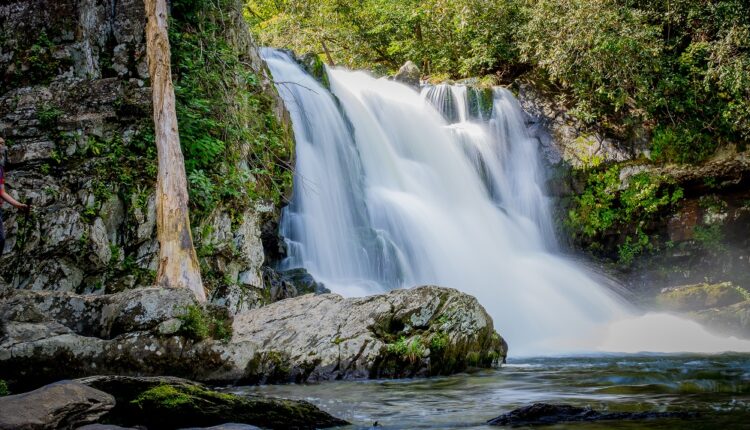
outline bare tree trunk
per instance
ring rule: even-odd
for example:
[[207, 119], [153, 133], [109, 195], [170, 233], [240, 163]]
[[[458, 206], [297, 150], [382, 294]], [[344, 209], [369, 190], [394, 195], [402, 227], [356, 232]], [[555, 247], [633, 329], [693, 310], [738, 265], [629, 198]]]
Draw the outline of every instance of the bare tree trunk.
[[197, 299], [202, 302], [206, 300], [201, 278], [199, 265], [196, 252], [194, 248], [189, 218], [187, 181], [179, 137], [175, 106], [175, 98], [173, 84], [171, 78], [170, 47], [167, 32], [168, 14], [165, 0], [145, 0], [146, 14], [148, 20], [146, 29], [147, 43], [147, 53], [153, 98], [155, 137], [158, 154], [158, 174], [156, 190], [157, 235], [160, 246], [159, 263], [156, 284], [161, 286], [175, 288], [188, 288], [193, 291]]
[[335, 66], [335, 64], [331, 55], [324, 40], [321, 41], [322, 47], [326, 56], [327, 60], [329, 66]]

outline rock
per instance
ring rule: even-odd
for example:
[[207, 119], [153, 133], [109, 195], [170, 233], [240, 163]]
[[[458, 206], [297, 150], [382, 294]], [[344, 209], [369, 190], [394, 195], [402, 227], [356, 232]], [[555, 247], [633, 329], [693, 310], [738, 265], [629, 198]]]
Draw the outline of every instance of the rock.
[[750, 295], [747, 291], [734, 285], [730, 281], [716, 284], [700, 284], [669, 288], [663, 289], [660, 294], [656, 297], [655, 301], [657, 305], [664, 309], [674, 311], [699, 311], [714, 308], [719, 308], [735, 304], [746, 300]]
[[544, 160], [551, 165], [557, 165], [562, 161], [567, 165], [577, 168], [588, 168], [603, 163], [620, 162], [635, 158], [637, 154], [642, 153], [647, 145], [646, 141], [642, 139], [627, 143], [614, 140], [595, 131], [568, 113], [568, 108], [552, 98], [548, 97], [531, 84], [523, 82], [516, 84], [517, 90], [517, 98], [521, 106], [526, 113], [531, 136], [539, 140]]
[[81, 425], [94, 422], [115, 406], [115, 400], [111, 395], [76, 382], [68, 381], [62, 381], [22, 394], [0, 397], [0, 430], [73, 429]]
[[737, 336], [744, 338], [750, 338], [750, 300], [746, 300], [739, 303], [719, 308], [708, 309], [690, 313], [689, 315], [694, 319], [715, 331], [726, 335]]
[[456, 373], [473, 366], [488, 367], [503, 361], [507, 353], [507, 345], [493, 329], [492, 320], [476, 299], [453, 289], [426, 286], [367, 297], [346, 299], [335, 294], [307, 295], [282, 301], [235, 316], [233, 328], [234, 335], [222, 354], [235, 370], [217, 372], [207, 378], [242, 380], [253, 383], [295, 381], [299, 382], [351, 378], [400, 377]]
[[316, 53], [306, 53], [301, 56], [296, 58], [297, 62], [313, 77], [326, 88], [330, 90], [330, 83], [324, 63]]
[[[116, 407], [106, 416], [109, 421], [124, 425], [144, 425], [149, 428], [170, 429], [176, 428], [218, 426], [215, 428], [236, 429], [250, 428], [246, 424], [256, 425], [264, 428], [303, 429], [323, 428], [344, 425], [349, 423], [334, 417], [305, 401], [268, 398], [263, 396], [241, 396], [213, 391], [202, 385], [184, 379], [169, 377], [142, 377], [98, 376], [79, 380], [79, 382], [109, 393], [115, 396], [117, 402]], [[227, 422], [240, 423], [233, 426], [226, 426]]]
[[407, 61], [399, 70], [394, 76], [394, 80], [405, 84], [415, 88], [418, 88], [420, 84], [421, 72], [419, 68], [416, 64], [411, 61]]
[[227, 423], [225, 424], [203, 428], [194, 427], [182, 429], [183, 430], [260, 430], [259, 427], [249, 425], [233, 423]]
[[[456, 290], [436, 287], [419, 287], [370, 297], [345, 299], [335, 294], [309, 295], [288, 299], [260, 308], [239, 313], [233, 318], [210, 309], [201, 310], [205, 324], [214, 324], [228, 334], [226, 324], [231, 324], [232, 334], [229, 340], [202, 339], [182, 326], [173, 333], [174, 318], [185, 319], [181, 303], [194, 303], [189, 291], [146, 288], [111, 295], [87, 296], [55, 292], [18, 292], [0, 303], [0, 316], [4, 322], [0, 336], [0, 379], [6, 379], [14, 390], [23, 385], [40, 384], [59, 379], [107, 373], [126, 375], [174, 375], [202, 381], [248, 383], [333, 380], [347, 378], [401, 377], [456, 373], [471, 367], [490, 367], [504, 360], [508, 346], [493, 329], [492, 320], [476, 299]], [[193, 327], [199, 322], [186, 320], [180, 323]]]
[[187, 308], [197, 304], [191, 292], [181, 289], [169, 289], [154, 287], [147, 287], [119, 293], [95, 296], [56, 291], [18, 291], [8, 299], [0, 302], [0, 318], [11, 321], [29, 323], [37, 323], [47, 321], [54, 321], [67, 327], [78, 334], [109, 339], [124, 333], [152, 330], [184, 313]]
[[583, 422], [613, 420], [644, 420], [662, 418], [688, 417], [696, 414], [676, 412], [625, 412], [609, 413], [599, 412], [587, 407], [583, 408], [562, 404], [535, 403], [529, 406], [519, 408], [488, 421], [489, 426], [509, 426], [513, 427], [524, 426], [535, 426], [550, 425], [565, 422]]
[[90, 424], [78, 428], [77, 430], [141, 430], [136, 428], [128, 427], [123, 427], [115, 425], [107, 424]]
[[[10, 163], [7, 178], [15, 197], [36, 207], [33, 217], [20, 217], [14, 209], [5, 212], [6, 252], [0, 256], [0, 274], [13, 288], [78, 292], [113, 293], [139, 285], [152, 284], [157, 262], [155, 177], [149, 168], [155, 159], [144, 140], [153, 135], [151, 101], [145, 43], [145, 11], [142, 0], [95, 1], [65, 0], [14, 0], [0, 5], [0, 132], [8, 141]], [[229, 228], [222, 230], [224, 248], [216, 255], [202, 255], [202, 260], [212, 268], [221, 268], [216, 277], [223, 281], [225, 273], [235, 282], [241, 272], [245, 283], [262, 290], [260, 271], [265, 257], [260, 240], [260, 220], [253, 213], [256, 202], [240, 205], [220, 198], [214, 214]], [[244, 74], [258, 78], [251, 91], [264, 93], [270, 101], [262, 106], [264, 114], [277, 115], [279, 126], [287, 130], [284, 140], [291, 158], [291, 122], [261, 60], [243, 17], [240, 3], [220, 10], [225, 23], [216, 37], [243, 56]], [[256, 167], [250, 144], [237, 143], [231, 169]], [[229, 91], [248, 86], [248, 82], [231, 74]], [[196, 248], [207, 250], [216, 243], [195, 241]], [[266, 218], [277, 218], [281, 212], [273, 205]], [[256, 124], [255, 118], [247, 117], [240, 128]], [[233, 226], [231, 218], [240, 222]]]

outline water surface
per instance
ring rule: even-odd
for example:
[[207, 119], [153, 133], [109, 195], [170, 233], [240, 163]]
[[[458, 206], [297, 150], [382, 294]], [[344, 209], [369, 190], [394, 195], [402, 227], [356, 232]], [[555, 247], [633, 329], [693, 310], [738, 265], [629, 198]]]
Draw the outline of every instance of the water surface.
[[750, 354], [723, 354], [719, 355], [680, 355], [616, 356], [510, 359], [508, 364], [497, 370], [488, 370], [448, 377], [402, 380], [344, 381], [304, 385], [283, 385], [233, 388], [236, 393], [257, 393], [310, 401], [330, 413], [354, 423], [349, 429], [370, 429], [375, 422], [384, 429], [484, 429], [499, 428], [483, 425], [486, 421], [512, 409], [536, 402], [565, 403], [607, 411], [692, 411], [701, 414], [696, 418], [623, 422], [573, 423], [543, 427], [547, 429], [575, 428], [592, 429], [750, 429]]

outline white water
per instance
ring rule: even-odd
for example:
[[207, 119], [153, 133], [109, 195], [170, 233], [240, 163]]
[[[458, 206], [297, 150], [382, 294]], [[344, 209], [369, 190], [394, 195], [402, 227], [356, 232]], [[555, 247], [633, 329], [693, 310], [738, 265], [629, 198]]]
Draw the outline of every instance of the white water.
[[[282, 268], [303, 267], [336, 293], [349, 296], [372, 294], [400, 287], [431, 284], [456, 288], [475, 296], [492, 316], [497, 330], [507, 339], [513, 354], [551, 354], [575, 351], [694, 351], [705, 349], [695, 341], [706, 341], [710, 350], [750, 350], [750, 342], [715, 338], [696, 324], [662, 314], [656, 320], [636, 317], [636, 312], [622, 298], [597, 283], [577, 265], [554, 254], [556, 246], [548, 202], [542, 188], [543, 174], [536, 141], [528, 137], [519, 105], [508, 91], [496, 88], [491, 118], [471, 119], [466, 88], [443, 86], [426, 90], [423, 96], [403, 85], [357, 72], [329, 68], [332, 95], [302, 70], [284, 52], [265, 50], [264, 55], [292, 117], [297, 146], [294, 198], [283, 214], [281, 232], [287, 241], [289, 254]], [[433, 104], [456, 121], [450, 125]]]

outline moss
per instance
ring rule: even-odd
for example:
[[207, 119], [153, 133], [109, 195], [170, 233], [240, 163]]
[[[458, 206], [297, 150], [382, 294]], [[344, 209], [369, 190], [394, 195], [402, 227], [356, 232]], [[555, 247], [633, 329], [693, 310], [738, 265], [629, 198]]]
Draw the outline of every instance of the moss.
[[748, 295], [747, 291], [740, 287], [736, 286], [729, 282], [715, 284], [700, 284], [671, 289], [663, 292], [656, 297], [655, 302], [659, 307], [675, 311], [698, 311], [706, 309], [722, 307], [732, 305], [746, 300]]
[[207, 319], [203, 311], [199, 306], [191, 305], [186, 308], [183, 313], [177, 316], [177, 317], [182, 323], [178, 334], [197, 341], [205, 339], [209, 336], [209, 327]]
[[306, 402], [279, 399], [274, 400], [256, 396], [249, 398], [212, 391], [201, 386], [186, 382], [173, 384], [161, 384], [142, 392], [127, 404], [125, 410], [135, 409], [128, 415], [120, 414], [122, 424], [130, 425], [145, 424], [150, 428], [163, 428], [167, 429], [189, 427], [205, 427], [230, 422], [251, 424], [267, 428], [323, 428], [346, 424]]
[[140, 407], [146, 403], [150, 403], [158, 405], [158, 407], [173, 409], [185, 405], [193, 405], [194, 401], [193, 397], [183, 391], [179, 390], [173, 386], [169, 385], [160, 385], [144, 392], [131, 402], [132, 403]]
[[8, 387], [6, 382], [5, 381], [5, 380], [0, 379], [0, 396], [7, 396], [9, 393]]
[[226, 341], [230, 339], [232, 335], [232, 322], [227, 310], [220, 307], [213, 307], [208, 310], [196, 305], [192, 305], [185, 308], [182, 314], [176, 316], [181, 322], [181, 326], [178, 334], [197, 341], [203, 340], [209, 338], [217, 340]]
[[324, 63], [317, 54], [312, 53], [308, 53], [299, 58], [299, 62], [307, 72], [326, 88], [330, 90], [330, 83]]
[[468, 89], [467, 95], [469, 108], [469, 115], [474, 118], [489, 119], [491, 116], [494, 104], [494, 93], [492, 87], [477, 87], [473, 86]]

